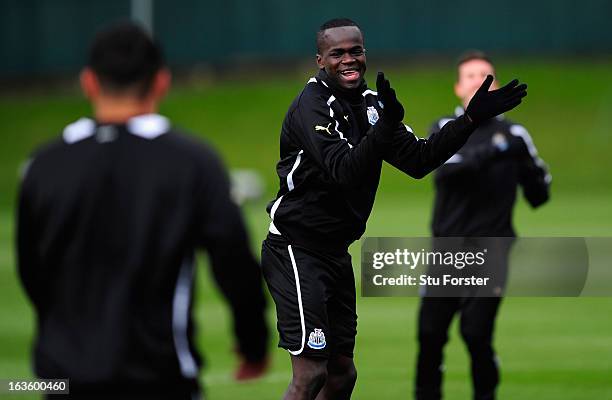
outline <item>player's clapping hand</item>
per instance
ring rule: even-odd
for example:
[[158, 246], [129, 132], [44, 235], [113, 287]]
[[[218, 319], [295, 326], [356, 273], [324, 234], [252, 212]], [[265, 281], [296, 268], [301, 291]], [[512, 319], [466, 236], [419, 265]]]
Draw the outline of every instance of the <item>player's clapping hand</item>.
[[404, 116], [404, 108], [398, 100], [395, 91], [391, 86], [389, 80], [386, 79], [383, 72], [378, 72], [376, 84], [379, 102], [382, 103], [383, 110], [381, 118], [383, 124], [390, 127], [394, 127], [402, 121]]
[[495, 116], [511, 110], [520, 104], [522, 100], [527, 94], [527, 84], [519, 84], [519, 80], [515, 79], [500, 89], [488, 91], [494, 79], [492, 75], [488, 75], [469, 103], [466, 112], [467, 116], [475, 123], [480, 123]]

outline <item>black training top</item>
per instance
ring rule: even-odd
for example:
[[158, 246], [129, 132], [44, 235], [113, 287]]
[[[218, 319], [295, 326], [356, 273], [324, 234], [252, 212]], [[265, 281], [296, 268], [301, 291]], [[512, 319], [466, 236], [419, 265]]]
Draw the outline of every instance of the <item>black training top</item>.
[[[521, 186], [525, 197], [534, 208], [548, 201], [551, 178], [543, 161], [541, 160], [530, 136], [525, 128], [506, 119], [502, 115], [482, 123], [470, 137], [464, 146], [435, 172], [435, 182], [436, 192], [432, 226], [433, 236], [516, 236], [512, 223], [512, 212], [516, 197], [517, 186]], [[431, 129], [431, 134], [435, 135], [447, 124], [462, 116], [465, 111], [459, 106], [455, 111], [455, 115], [436, 120]]]
[[35, 371], [41, 377], [68, 377], [74, 383], [127, 382], [170, 382], [197, 377], [200, 359], [194, 348], [194, 329], [191, 316], [194, 281], [194, 249], [208, 249], [214, 274], [233, 311], [239, 351], [253, 361], [264, 357], [267, 333], [263, 318], [265, 304], [258, 265], [248, 249], [247, 236], [238, 208], [230, 201], [227, 174], [219, 158], [210, 147], [172, 129], [166, 117], [150, 114], [136, 117], [121, 125], [101, 125], [90, 119], [82, 119], [66, 127], [62, 137], [36, 152], [25, 172], [20, 193], [18, 219], [18, 253], [20, 278], [37, 311], [38, 331], [35, 341]]
[[415, 178], [423, 177], [448, 159], [464, 144], [475, 126], [462, 117], [448, 124], [437, 134], [427, 139], [417, 138], [408, 126], [399, 123], [390, 142], [377, 137], [381, 132], [373, 128], [382, 112], [376, 93], [364, 84], [353, 92], [336, 88], [322, 69], [317, 77], [311, 78], [304, 89], [292, 103], [283, 122], [280, 138], [280, 160], [277, 165], [280, 187], [277, 198], [268, 204], [267, 210], [271, 217], [270, 234], [283, 235], [290, 243], [325, 252], [345, 252], [350, 244], [362, 235], [374, 202], [383, 160]]

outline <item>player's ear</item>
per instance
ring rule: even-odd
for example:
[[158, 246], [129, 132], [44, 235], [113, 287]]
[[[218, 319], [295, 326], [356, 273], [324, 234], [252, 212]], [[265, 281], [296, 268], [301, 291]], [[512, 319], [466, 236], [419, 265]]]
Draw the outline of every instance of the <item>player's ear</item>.
[[462, 97], [462, 95], [460, 91], [459, 82], [455, 82], [454, 87], [454, 92], [457, 98], [461, 99]]
[[99, 81], [94, 71], [90, 67], [86, 67], [81, 70], [80, 76], [80, 84], [82, 91], [86, 98], [93, 100], [99, 96], [100, 90], [100, 86]]
[[322, 60], [322, 56], [321, 55], [317, 53], [316, 58], [317, 65], [319, 69], [324, 69], [325, 66], [324, 65]]
[[152, 92], [153, 96], [157, 99], [161, 99], [166, 95], [169, 90], [171, 86], [172, 77], [170, 71], [166, 68], [161, 68], [155, 75], [152, 84]]

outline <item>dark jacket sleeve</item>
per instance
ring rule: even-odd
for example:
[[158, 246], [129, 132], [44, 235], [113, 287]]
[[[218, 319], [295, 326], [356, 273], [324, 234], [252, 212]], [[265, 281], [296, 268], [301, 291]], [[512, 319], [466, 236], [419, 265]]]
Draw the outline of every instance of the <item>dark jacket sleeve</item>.
[[384, 160], [412, 177], [419, 179], [425, 176], [449, 159], [463, 146], [476, 127], [473, 123], [469, 122], [464, 115], [447, 123], [439, 130], [433, 133], [426, 139], [416, 137], [410, 128], [403, 126], [396, 130], [392, 144], [385, 153]]
[[216, 282], [229, 303], [233, 316], [234, 331], [238, 342], [238, 350], [248, 361], [259, 361], [265, 356], [268, 338], [268, 331], [265, 319], [265, 309], [266, 303], [262, 284], [261, 269], [249, 247], [249, 240], [242, 217], [238, 208], [230, 198], [229, 180], [224, 167], [216, 155], [210, 152], [199, 174], [202, 180], [196, 200], [200, 206], [197, 223], [202, 244], [208, 251], [213, 275]]
[[550, 196], [549, 190], [552, 178], [545, 163], [539, 156], [536, 148], [527, 130], [522, 125], [511, 125], [510, 130], [511, 134], [522, 139], [525, 143], [528, 153], [522, 160], [519, 171], [519, 182], [523, 190], [523, 194], [531, 206], [535, 208], [547, 202]]
[[[40, 258], [38, 250], [38, 241], [37, 234], [39, 231], [35, 209], [36, 194], [34, 188], [34, 178], [28, 167], [22, 172], [23, 176], [19, 191], [16, 227], [17, 267], [20, 280], [28, 296], [36, 308], [40, 310], [44, 305], [44, 297], [45, 285], [41, 283], [41, 267]], [[26, 165], [31, 165], [30, 161]]]
[[[436, 181], [442, 182], [450, 178], [456, 181], [466, 179], [470, 179], [481, 171], [495, 156], [496, 150], [492, 144], [488, 143], [484, 143], [474, 146], [463, 146], [436, 170]], [[429, 137], [437, 135], [441, 128], [440, 125], [443, 126], [451, 120], [446, 118], [435, 122], [431, 127], [429, 131]]]
[[333, 96], [328, 98], [324, 94], [307, 87], [297, 100], [297, 104], [290, 113], [288, 121], [289, 126], [287, 130], [292, 140], [325, 171], [329, 174], [332, 180], [341, 185], [354, 187], [360, 185], [363, 175], [375, 165], [382, 160], [382, 151], [385, 146], [377, 129], [373, 126], [358, 144], [349, 143], [340, 126], [339, 118], [343, 118], [334, 102]]

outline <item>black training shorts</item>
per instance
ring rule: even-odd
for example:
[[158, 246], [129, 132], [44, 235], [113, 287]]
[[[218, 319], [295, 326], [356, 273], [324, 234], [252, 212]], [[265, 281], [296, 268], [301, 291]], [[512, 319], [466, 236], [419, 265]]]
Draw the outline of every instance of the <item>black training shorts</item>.
[[288, 243], [281, 235], [269, 234], [262, 246], [262, 266], [265, 279], [276, 306], [277, 318], [277, 326], [280, 336], [279, 347], [286, 349], [294, 356], [300, 355], [316, 358], [327, 358], [336, 354], [352, 357], [355, 343], [357, 319], [355, 283], [350, 254], [346, 253], [337, 255], [324, 254]]

